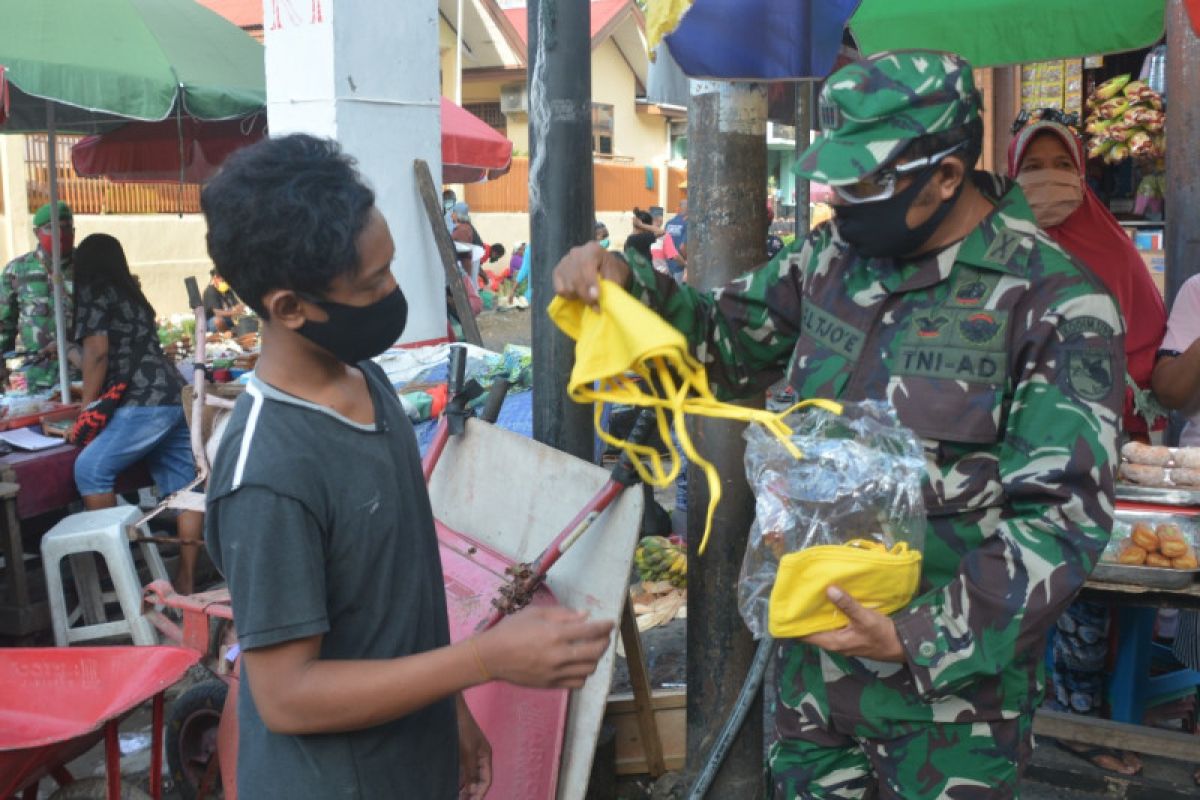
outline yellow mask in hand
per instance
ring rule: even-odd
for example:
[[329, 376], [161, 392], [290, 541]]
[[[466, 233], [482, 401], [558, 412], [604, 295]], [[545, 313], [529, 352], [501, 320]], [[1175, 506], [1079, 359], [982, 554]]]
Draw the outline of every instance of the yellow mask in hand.
[[[721, 498], [720, 477], [713, 465], [696, 452], [685, 425], [685, 414], [760, 424], [774, 435], [797, 459], [803, 455], [790, 440], [792, 431], [783, 421], [794, 409], [814, 404], [841, 415], [842, 405], [830, 400], [805, 400], [781, 414], [719, 402], [712, 393], [703, 365], [691, 355], [683, 335], [613, 282], [601, 281], [597, 311], [581, 301], [554, 298], [547, 312], [561, 330], [576, 341], [575, 362], [567, 387], [568, 396], [577, 402], [595, 404], [595, 426], [600, 439], [629, 453], [641, 478], [654, 486], [668, 487], [678, 475], [681, 460], [672, 443], [666, 412], [674, 412], [674, 431], [685, 454], [705, 472], [710, 499], [699, 553], [704, 553], [716, 506]], [[672, 467], [667, 472], [656, 449], [614, 438], [601, 425], [602, 403], [622, 404], [655, 409], [660, 435], [670, 452]], [[662, 394], [654, 394], [654, 386], [661, 387]]]
[[840, 545], [818, 545], [784, 555], [781, 559], [769, 602], [768, 619], [769, 633], [776, 638], [795, 638], [845, 627], [850, 621], [827, 597], [826, 590], [830, 585], [836, 585], [863, 606], [887, 615], [906, 606], [917, 590], [921, 569], [921, 555], [902, 541], [889, 549], [877, 542], [859, 539]]

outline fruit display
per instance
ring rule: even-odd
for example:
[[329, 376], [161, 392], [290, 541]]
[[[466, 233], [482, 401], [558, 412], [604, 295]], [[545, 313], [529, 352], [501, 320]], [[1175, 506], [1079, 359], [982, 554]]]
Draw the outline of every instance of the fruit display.
[[1108, 80], [1096, 88], [1086, 102], [1088, 114], [1085, 125], [1089, 158], [1103, 158], [1106, 163], [1114, 164], [1131, 157], [1142, 159], [1162, 158], [1165, 153], [1165, 115], [1162, 97], [1145, 83], [1126, 74]]
[[1156, 526], [1144, 521], [1133, 523], [1130, 535], [1118, 541], [1116, 561], [1120, 564], [1130, 566], [1140, 566], [1186, 570], [1194, 570], [1200, 567], [1193, 544], [1176, 523], [1161, 523]]
[[687, 558], [684, 548], [663, 536], [649, 536], [641, 539], [635, 552], [635, 561], [641, 580], [650, 582], [666, 581], [679, 588], [685, 588], [687, 583]]

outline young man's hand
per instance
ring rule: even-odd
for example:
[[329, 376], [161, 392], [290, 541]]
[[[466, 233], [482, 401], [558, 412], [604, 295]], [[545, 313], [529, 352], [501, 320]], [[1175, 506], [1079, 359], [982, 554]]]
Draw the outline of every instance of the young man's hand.
[[588, 621], [586, 614], [562, 607], [533, 607], [521, 611], [505, 619], [494, 628], [480, 635], [475, 641], [482, 665], [490, 677], [521, 685], [542, 688], [580, 688], [593, 671], [608, 646], [613, 623], [609, 621]]
[[456, 698], [459, 740], [460, 786], [460, 800], [483, 800], [492, 784], [492, 753], [490, 745], [471, 713], [461, 693]]
[[623, 259], [601, 247], [594, 241], [571, 249], [556, 266], [553, 273], [553, 283], [556, 294], [568, 299], [579, 299], [595, 307], [599, 297], [599, 282], [601, 278], [611, 281], [621, 286], [626, 286], [630, 276], [629, 266]]
[[897, 634], [894, 622], [886, 615], [864, 607], [846, 593], [833, 585], [827, 589], [827, 596], [850, 620], [847, 627], [803, 637], [801, 641], [841, 655], [866, 658], [882, 661], [901, 663], [905, 661], [905, 652]]

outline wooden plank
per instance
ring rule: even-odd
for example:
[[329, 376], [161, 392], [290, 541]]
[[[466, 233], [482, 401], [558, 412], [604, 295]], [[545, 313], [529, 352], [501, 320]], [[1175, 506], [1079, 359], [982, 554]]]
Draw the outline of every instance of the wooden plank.
[[[606, 720], [616, 728], [616, 768], [618, 775], [649, 774], [649, 767], [644, 750], [636, 713], [636, 704], [632, 694], [613, 695], [608, 702]], [[668, 771], [677, 771], [684, 768], [686, 761], [686, 691], [659, 691], [651, 696], [651, 705], [654, 710], [655, 722], [661, 744], [664, 765]]]
[[656, 779], [666, 771], [661, 742], [651, 701], [652, 689], [641, 643], [640, 634], [630, 599], [626, 597], [620, 623], [620, 633], [625, 649], [627, 665], [633, 690], [635, 713], [648, 773]]
[[1035, 713], [1034, 734], [1092, 746], [1112, 747], [1116, 742], [1122, 749], [1141, 753], [1161, 756], [1195, 763], [1200, 761], [1200, 736], [1145, 726], [1116, 722], [1105, 719], [1040, 709]]
[[469, 304], [458, 265], [454, 244], [446, 227], [438, 193], [427, 163], [421, 159], [415, 159], [413, 163], [417, 184], [443, 264], [447, 286], [451, 294], [457, 314], [467, 341], [478, 346], [483, 346], [482, 338], [473, 312]]

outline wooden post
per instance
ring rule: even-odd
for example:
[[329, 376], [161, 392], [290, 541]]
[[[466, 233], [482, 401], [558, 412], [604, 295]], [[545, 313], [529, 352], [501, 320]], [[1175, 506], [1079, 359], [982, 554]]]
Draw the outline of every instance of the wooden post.
[[462, 325], [464, 336], [469, 343], [479, 346], [483, 345], [482, 338], [464, 289], [453, 242], [446, 228], [438, 192], [434, 184], [428, 164], [423, 159], [414, 159], [415, 175], [422, 200], [444, 268], [446, 284], [451, 294], [457, 314]]

